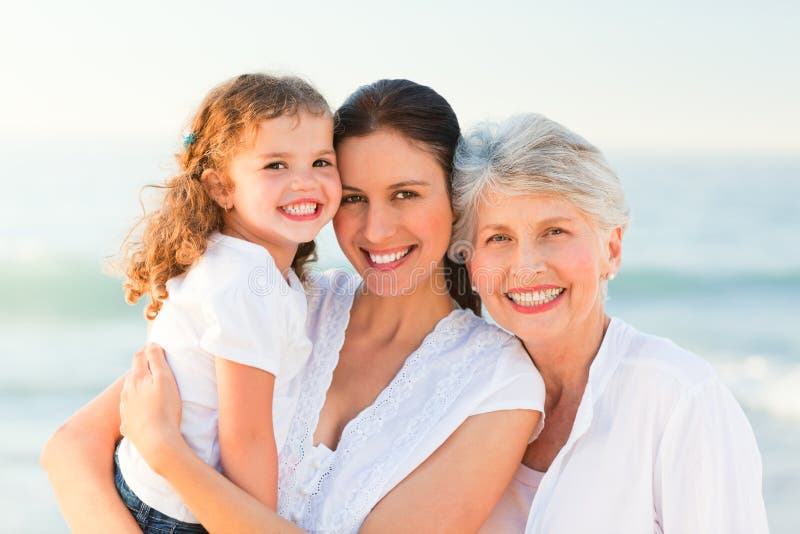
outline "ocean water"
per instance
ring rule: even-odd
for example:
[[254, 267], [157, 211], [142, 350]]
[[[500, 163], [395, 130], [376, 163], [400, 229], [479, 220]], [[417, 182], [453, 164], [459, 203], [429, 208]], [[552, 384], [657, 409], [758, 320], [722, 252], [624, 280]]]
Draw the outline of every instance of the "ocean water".
[[[800, 231], [800, 158], [686, 157], [611, 155], [610, 160], [624, 182], [635, 220], [624, 241], [623, 269], [610, 288], [609, 311], [643, 330], [668, 337], [708, 359], [735, 393], [750, 419], [763, 456], [765, 499], [773, 534], [800, 532], [800, 520], [794, 510], [800, 491]], [[122, 373], [146, 335], [140, 308], [125, 305], [118, 280], [102, 274], [103, 256], [111, 254], [137, 213], [137, 191], [144, 183], [155, 181], [170, 170], [169, 154], [155, 148], [159, 143], [134, 147], [114, 142], [87, 145], [61, 141], [44, 153], [21, 145], [1, 147], [3, 189], [10, 193], [0, 213], [0, 429], [0, 533], [61, 533], [67, 530], [37, 459], [42, 445], [58, 424]], [[322, 267], [346, 264], [328, 227], [320, 237]]]

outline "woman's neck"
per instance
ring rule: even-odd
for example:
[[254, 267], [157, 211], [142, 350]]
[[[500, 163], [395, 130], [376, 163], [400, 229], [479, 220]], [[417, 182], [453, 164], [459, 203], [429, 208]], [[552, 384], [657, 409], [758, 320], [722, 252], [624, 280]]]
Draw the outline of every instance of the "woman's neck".
[[419, 337], [421, 343], [421, 338], [434, 329], [435, 325], [455, 308], [455, 304], [448, 294], [437, 291], [424, 283], [411, 294], [392, 296], [383, 296], [359, 289], [351, 311], [350, 325], [369, 332], [370, 337], [379, 342], [392, 343], [393, 341]]
[[549, 338], [526, 339], [522, 341], [544, 379], [548, 402], [557, 402], [563, 393], [571, 393], [575, 395], [582, 395], [588, 380], [590, 366], [598, 352], [601, 345], [610, 320], [601, 306], [597, 306], [581, 324], [571, 325], [557, 336]]

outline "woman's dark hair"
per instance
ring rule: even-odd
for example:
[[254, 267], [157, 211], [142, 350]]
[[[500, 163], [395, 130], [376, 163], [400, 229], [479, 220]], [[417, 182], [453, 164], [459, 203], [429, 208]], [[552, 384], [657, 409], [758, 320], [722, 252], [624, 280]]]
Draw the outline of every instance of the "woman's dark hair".
[[[451, 173], [454, 154], [460, 135], [460, 127], [455, 113], [447, 101], [432, 88], [404, 79], [384, 79], [361, 87], [348, 97], [335, 113], [334, 147], [347, 138], [364, 136], [382, 129], [392, 130], [417, 143], [435, 157], [445, 172], [448, 195], [452, 195]], [[445, 254], [446, 279], [450, 295], [462, 308], [471, 310], [479, 316], [481, 312], [481, 302], [476, 292], [472, 291], [466, 267], [463, 263], [456, 263]]]

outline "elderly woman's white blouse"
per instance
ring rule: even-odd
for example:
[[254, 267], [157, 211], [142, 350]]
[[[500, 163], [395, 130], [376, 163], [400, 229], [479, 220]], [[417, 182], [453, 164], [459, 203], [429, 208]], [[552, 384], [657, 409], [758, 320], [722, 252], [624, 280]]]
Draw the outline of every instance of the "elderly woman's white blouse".
[[439, 322], [376, 400], [347, 424], [335, 451], [328, 450], [324, 445], [314, 446], [313, 437], [344, 339], [353, 299], [360, 282], [359, 278], [342, 271], [329, 271], [309, 285], [308, 331], [314, 347], [307, 364], [292, 384], [297, 404], [285, 444], [279, 455], [279, 480], [278, 513], [310, 532], [347, 533], [356, 532], [370, 511], [386, 494], [419, 466], [470, 416], [497, 410], [516, 409], [544, 410], [544, 383], [527, 354], [515, 338], [477, 317], [469, 310], [455, 310]]
[[740, 407], [707, 362], [665, 339], [643, 334], [621, 321], [613, 319], [590, 369], [589, 379], [568, 440], [541, 481], [529, 511], [525, 507], [516, 512], [528, 517], [526, 534], [562, 533], [693, 533], [758, 534], [768, 532], [762, 493], [762, 476], [760, 455], [751, 428]]

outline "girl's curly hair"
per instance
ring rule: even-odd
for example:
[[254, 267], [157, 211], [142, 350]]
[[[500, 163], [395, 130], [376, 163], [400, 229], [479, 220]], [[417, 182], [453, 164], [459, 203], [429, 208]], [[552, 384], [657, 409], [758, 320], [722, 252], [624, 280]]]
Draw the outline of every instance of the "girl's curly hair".
[[[216, 169], [226, 182], [224, 187], [234, 187], [223, 172], [236, 150], [254, 137], [259, 122], [300, 111], [316, 114], [331, 114], [330, 108], [323, 96], [307, 82], [295, 77], [279, 77], [260, 73], [240, 75], [214, 88], [206, 97], [191, 122], [190, 134], [186, 139], [184, 151], [176, 155], [180, 173], [156, 187], [164, 190], [161, 207], [152, 212], [144, 214], [125, 239], [121, 247], [122, 259], [120, 266], [126, 276], [123, 285], [127, 303], [134, 304], [146, 293], [151, 301], [144, 311], [148, 320], [155, 319], [167, 295], [166, 280], [185, 273], [206, 250], [209, 235], [223, 228], [223, 208], [213, 200], [200, 180], [205, 169]], [[315, 260], [316, 242], [310, 241], [299, 246], [291, 266], [300, 278], [304, 279], [306, 262]], [[142, 236], [134, 236], [134, 232], [144, 222]]]

